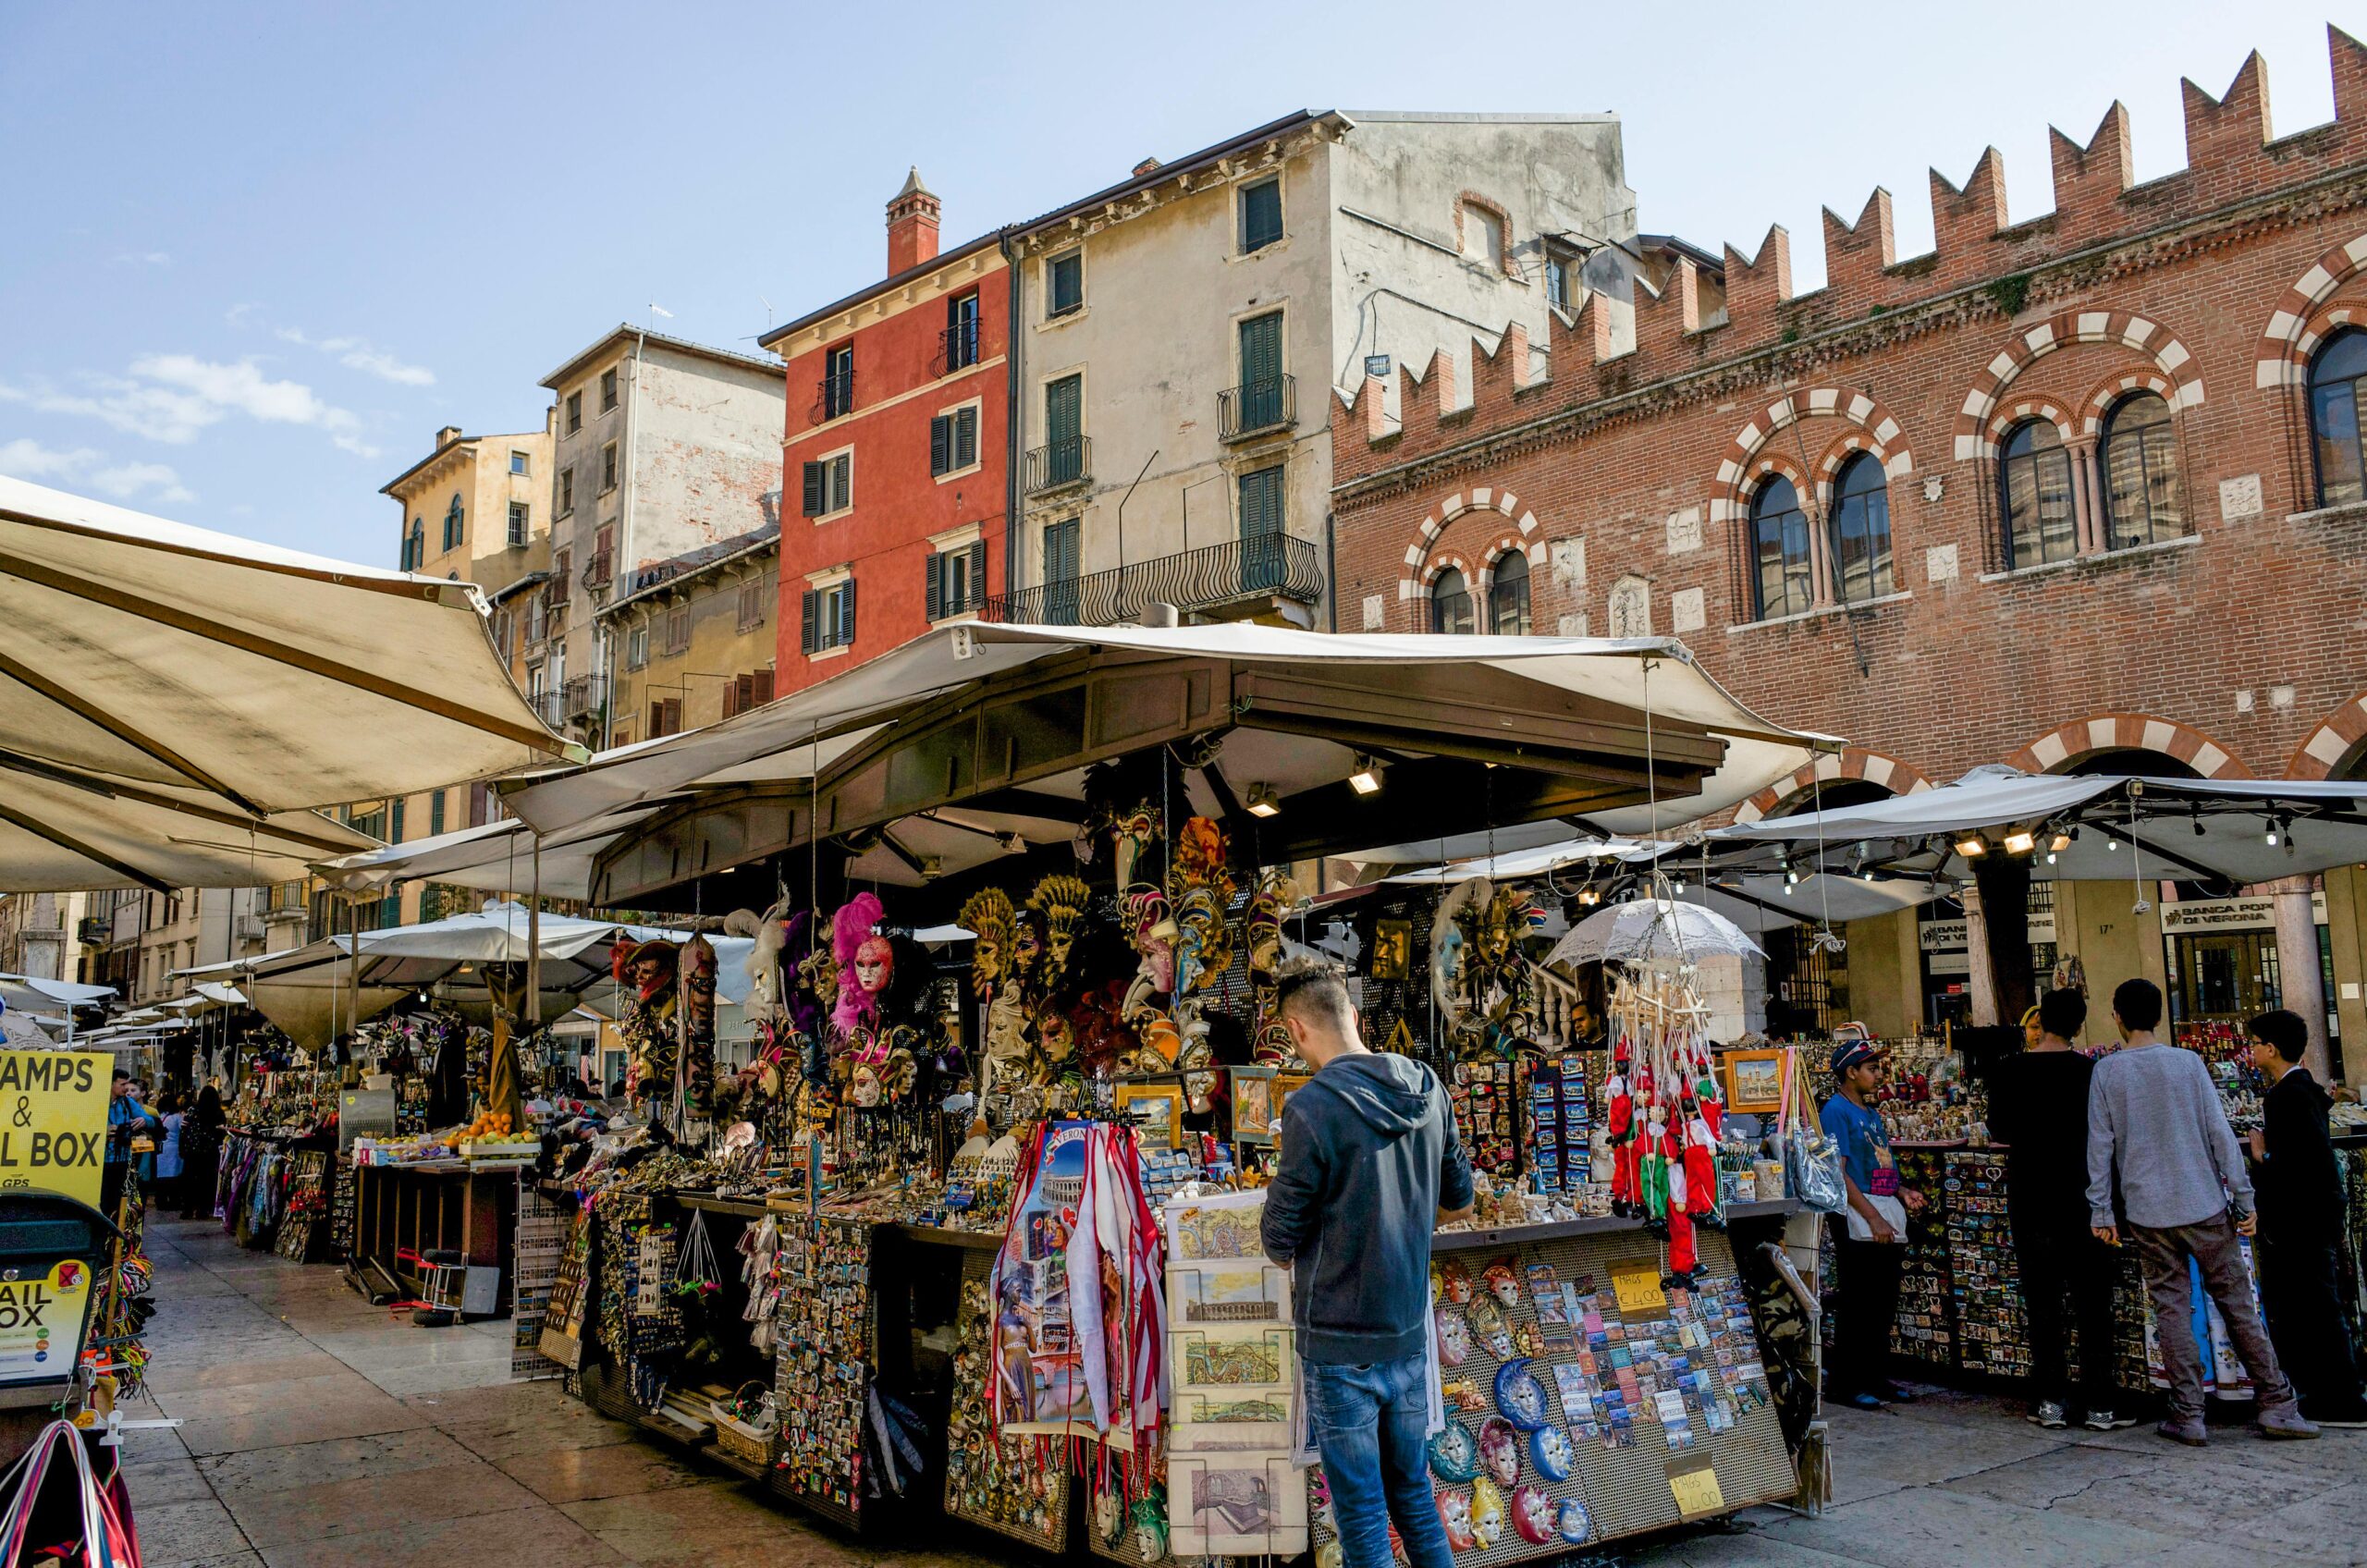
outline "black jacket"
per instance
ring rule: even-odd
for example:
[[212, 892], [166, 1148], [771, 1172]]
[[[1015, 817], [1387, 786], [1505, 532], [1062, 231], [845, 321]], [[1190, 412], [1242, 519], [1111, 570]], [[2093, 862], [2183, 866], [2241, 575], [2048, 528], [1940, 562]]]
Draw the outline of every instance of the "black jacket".
[[2332, 1098], [2305, 1068], [2288, 1070], [2263, 1097], [2263, 1122], [2267, 1157], [2254, 1167], [2254, 1184], [2262, 1234], [2272, 1241], [2301, 1242], [2333, 1241], [2339, 1229], [2342, 1209], [2340, 1180], [2330, 1136], [2328, 1112]]
[[1411, 1058], [1388, 1054], [1352, 1054], [1334, 1059], [1288, 1100], [1282, 1123], [1280, 1165], [1264, 1207], [1261, 1241], [1269, 1258], [1294, 1269], [1294, 1314], [1302, 1358], [1312, 1364], [1371, 1365], [1418, 1354], [1425, 1349], [1429, 1303], [1429, 1265], [1437, 1209], [1466, 1207], [1473, 1199], [1472, 1175], [1445, 1095], [1430, 1069]]

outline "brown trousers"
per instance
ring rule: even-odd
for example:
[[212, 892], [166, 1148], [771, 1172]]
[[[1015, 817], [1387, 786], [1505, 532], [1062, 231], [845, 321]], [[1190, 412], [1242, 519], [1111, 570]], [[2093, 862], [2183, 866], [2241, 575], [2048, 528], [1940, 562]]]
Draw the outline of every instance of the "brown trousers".
[[2200, 1224], [2158, 1228], [2131, 1224], [2126, 1227], [2139, 1258], [2155, 1317], [2158, 1340], [2170, 1380], [2169, 1402], [2172, 1420], [2199, 1422], [2203, 1418], [2205, 1393], [2201, 1349], [2194, 1335], [2188, 1257], [2198, 1263], [2205, 1291], [2219, 1310], [2237, 1354], [2250, 1378], [2260, 1411], [2289, 1405], [2295, 1398], [2257, 1313], [2233, 1221], [2226, 1211]]

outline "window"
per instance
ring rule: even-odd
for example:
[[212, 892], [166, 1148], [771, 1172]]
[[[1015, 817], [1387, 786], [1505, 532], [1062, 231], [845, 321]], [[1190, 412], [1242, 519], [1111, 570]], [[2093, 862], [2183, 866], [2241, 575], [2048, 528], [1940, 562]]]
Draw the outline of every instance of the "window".
[[768, 597], [766, 580], [760, 575], [743, 582], [738, 589], [736, 628], [739, 631], [745, 632], [762, 626], [766, 621]]
[[392, 801], [389, 816], [391, 831], [388, 842], [399, 843], [405, 840], [405, 821], [407, 802], [405, 798], [398, 797]]
[[2163, 397], [2142, 391], [2119, 402], [2107, 416], [2101, 451], [2106, 502], [2106, 549], [2121, 549], [2180, 536], [2184, 532], [2183, 496], [2176, 460], [2176, 436], [2168, 406]]
[[975, 290], [949, 300], [944, 358], [946, 374], [977, 363], [979, 356], [980, 298]]
[[614, 442], [604, 444], [601, 449], [601, 491], [605, 493], [615, 490], [619, 482], [618, 445]]
[[1582, 286], [1582, 258], [1550, 239], [1544, 245], [1544, 277], [1549, 304], [1567, 312], [1576, 310]]
[[438, 790], [430, 794], [430, 836], [441, 836], [446, 830], [446, 799], [444, 790]]
[[2010, 433], [2001, 451], [2000, 478], [2009, 569], [2072, 558], [2077, 553], [2078, 542], [2072, 497], [2069, 454], [2063, 447], [2059, 432], [2050, 420], [2029, 420]]
[[682, 727], [681, 700], [678, 697], [655, 700], [650, 704], [650, 720], [649, 738], [653, 740], [681, 732]]
[[627, 633], [625, 650], [625, 668], [629, 670], [637, 670], [646, 667], [649, 655], [649, 637], [647, 626], [644, 624], [632, 627]]
[[664, 652], [669, 655], [679, 655], [688, 652], [691, 641], [692, 614], [688, 606], [670, 608], [666, 618]]
[[801, 649], [808, 655], [852, 645], [855, 635], [855, 584], [850, 578], [826, 587], [808, 587], [803, 594]]
[[1284, 576], [1286, 544], [1286, 468], [1279, 464], [1241, 474], [1237, 480], [1241, 552], [1240, 586], [1244, 592], [1269, 592], [1281, 588]]
[[530, 474], [530, 454], [524, 450], [512, 449], [509, 454], [509, 472], [514, 475], [524, 476]]
[[1077, 624], [1080, 606], [1081, 518], [1071, 518], [1046, 525], [1042, 534], [1043, 583], [1045, 590], [1044, 619], [1050, 624]]
[[1809, 528], [1796, 488], [1789, 479], [1776, 474], [1763, 484], [1750, 503], [1749, 524], [1758, 619], [1769, 619], [1807, 612], [1814, 602]]
[[1040, 488], [1067, 484], [1085, 476], [1085, 444], [1081, 430], [1082, 408], [1082, 374], [1071, 374], [1045, 384], [1047, 444]]
[[726, 680], [722, 692], [723, 705], [722, 717], [727, 719], [773, 701], [775, 672], [768, 668], [741, 675]]
[[457, 493], [451, 497], [443, 523], [442, 550], [448, 552], [459, 547], [461, 544], [464, 529], [464, 511], [460, 498]]
[[600, 406], [603, 412], [617, 409], [619, 401], [619, 370], [612, 368], [601, 374], [600, 382]]
[[930, 472], [935, 477], [972, 467], [977, 460], [977, 441], [978, 408], [972, 405], [933, 417], [930, 433]]
[[554, 552], [551, 570], [551, 577], [546, 592], [548, 603], [555, 609], [569, 603], [571, 580], [571, 550], [562, 549]]
[[571, 515], [574, 501], [573, 491], [573, 472], [571, 466], [561, 470], [558, 475], [558, 486], [556, 511], [558, 517], [564, 518]]
[[1492, 634], [1513, 636], [1527, 635], [1530, 628], [1530, 598], [1529, 562], [1524, 550], [1517, 546], [1508, 550], [1495, 564], [1489, 599], [1489, 628]]
[[852, 345], [849, 343], [828, 349], [826, 355], [825, 371], [820, 388], [821, 416], [824, 420], [837, 419], [850, 412], [853, 406], [854, 364]]
[[1460, 244], [1463, 253], [1497, 272], [1502, 272], [1505, 262], [1504, 219], [1494, 208], [1466, 199], [1459, 207]]
[[1056, 319], [1074, 313], [1083, 308], [1082, 279], [1083, 266], [1081, 251], [1073, 251], [1048, 261], [1046, 265], [1047, 317]]
[[400, 548], [400, 569], [406, 570], [417, 570], [423, 566], [424, 557], [424, 519], [414, 519], [402, 539]]
[[1470, 633], [1474, 629], [1473, 602], [1464, 575], [1458, 569], [1449, 568], [1440, 573], [1431, 585], [1431, 631], [1438, 633]]
[[1887, 508], [1887, 474], [1880, 460], [1862, 451], [1846, 461], [1836, 479], [1831, 532], [1842, 601], [1858, 603], [1890, 594], [1894, 585], [1890, 524]]
[[1282, 366], [1282, 312], [1275, 312], [1241, 321], [1237, 326], [1240, 386], [1230, 435], [1242, 435], [1276, 428], [1289, 422]]
[[509, 505], [506, 541], [507, 547], [514, 549], [525, 546], [530, 540], [530, 503], [511, 501]]
[[803, 515], [811, 518], [826, 516], [844, 509], [852, 505], [851, 483], [852, 453], [840, 453], [829, 458], [806, 461], [803, 466]]
[[1242, 188], [1239, 198], [1240, 216], [1240, 250], [1244, 254], [1255, 251], [1283, 239], [1281, 184], [1278, 177]]
[[2367, 500], [2367, 455], [2363, 455], [2359, 409], [2361, 379], [2367, 379], [2367, 332], [2352, 329], [2336, 333], [2312, 361], [2310, 377], [2313, 444], [2316, 459], [2319, 506], [2343, 506]]
[[925, 560], [925, 598], [926, 618], [933, 621], [983, 608], [986, 570], [986, 545], [983, 539], [963, 547], [931, 553]]
[[583, 429], [583, 394], [579, 391], [569, 394], [565, 402], [567, 434], [574, 435]]

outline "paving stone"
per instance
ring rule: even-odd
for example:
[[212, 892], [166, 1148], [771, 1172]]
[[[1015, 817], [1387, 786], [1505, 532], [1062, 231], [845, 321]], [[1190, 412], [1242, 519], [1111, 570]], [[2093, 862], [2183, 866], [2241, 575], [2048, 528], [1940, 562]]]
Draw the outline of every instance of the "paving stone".
[[246, 1552], [251, 1544], [226, 1506], [212, 1497], [144, 1504], [134, 1492], [133, 1504], [145, 1568], [162, 1568]]
[[657, 1490], [710, 1483], [714, 1475], [643, 1442], [631, 1442], [585, 1448], [524, 1452], [500, 1462], [499, 1468], [546, 1501], [559, 1505], [614, 1497], [640, 1496]]
[[1822, 1517], [1786, 1520], [1768, 1525], [1762, 1533], [1770, 1538], [1892, 1568], [1967, 1568], [1970, 1564], [2012, 1563], [2023, 1568], [2098, 1568], [2128, 1562], [2176, 1544], [2176, 1537], [2072, 1515], [2043, 1516], [2013, 1505], [1932, 1488], [1918, 1488], [1828, 1511]]
[[363, 1475], [321, 1484], [230, 1493], [224, 1501], [251, 1543], [263, 1550], [290, 1542], [393, 1530], [405, 1525], [455, 1519], [517, 1510], [533, 1504], [533, 1494], [483, 1461], [473, 1460], [429, 1469]]
[[574, 1568], [619, 1568], [628, 1562], [552, 1507], [537, 1503], [527, 1508], [489, 1514], [423, 1522], [405, 1526], [283, 1543], [262, 1550], [265, 1568], [450, 1568], [453, 1563], [515, 1558]]
[[383, 1435], [341, 1439], [211, 1456], [196, 1461], [194, 1465], [216, 1493], [226, 1499], [240, 1493], [283, 1490], [370, 1476], [389, 1476], [464, 1464], [475, 1457], [443, 1432], [424, 1428]]

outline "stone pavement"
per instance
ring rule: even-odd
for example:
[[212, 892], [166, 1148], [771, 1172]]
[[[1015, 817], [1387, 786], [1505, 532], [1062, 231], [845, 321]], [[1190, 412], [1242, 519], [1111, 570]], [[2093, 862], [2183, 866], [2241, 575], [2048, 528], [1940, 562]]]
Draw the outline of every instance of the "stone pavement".
[[[160, 1308], [151, 1331], [153, 1403], [184, 1425], [129, 1436], [125, 1459], [148, 1568], [431, 1568], [527, 1555], [539, 1564], [800, 1568], [968, 1568], [1020, 1555], [957, 1525], [945, 1531], [957, 1550], [884, 1551], [860, 1545], [643, 1441], [545, 1383], [509, 1384], [507, 1321], [431, 1332], [366, 1305], [326, 1267], [303, 1268], [238, 1248], [214, 1226], [156, 1221], [148, 1229]], [[2042, 1433], [1995, 1401], [1937, 1392], [1913, 1406], [1834, 1414], [1835, 1505], [1817, 1519], [1770, 1509], [1617, 1550], [1633, 1568], [1843, 1568], [1847, 1563], [1905, 1568], [2284, 1568], [2290, 1564], [2367, 1563], [2367, 1433], [2337, 1433], [2313, 1443], [2270, 1444], [2230, 1427], [2202, 1452], [2173, 1448], [2141, 1427], [2115, 1434]]]

